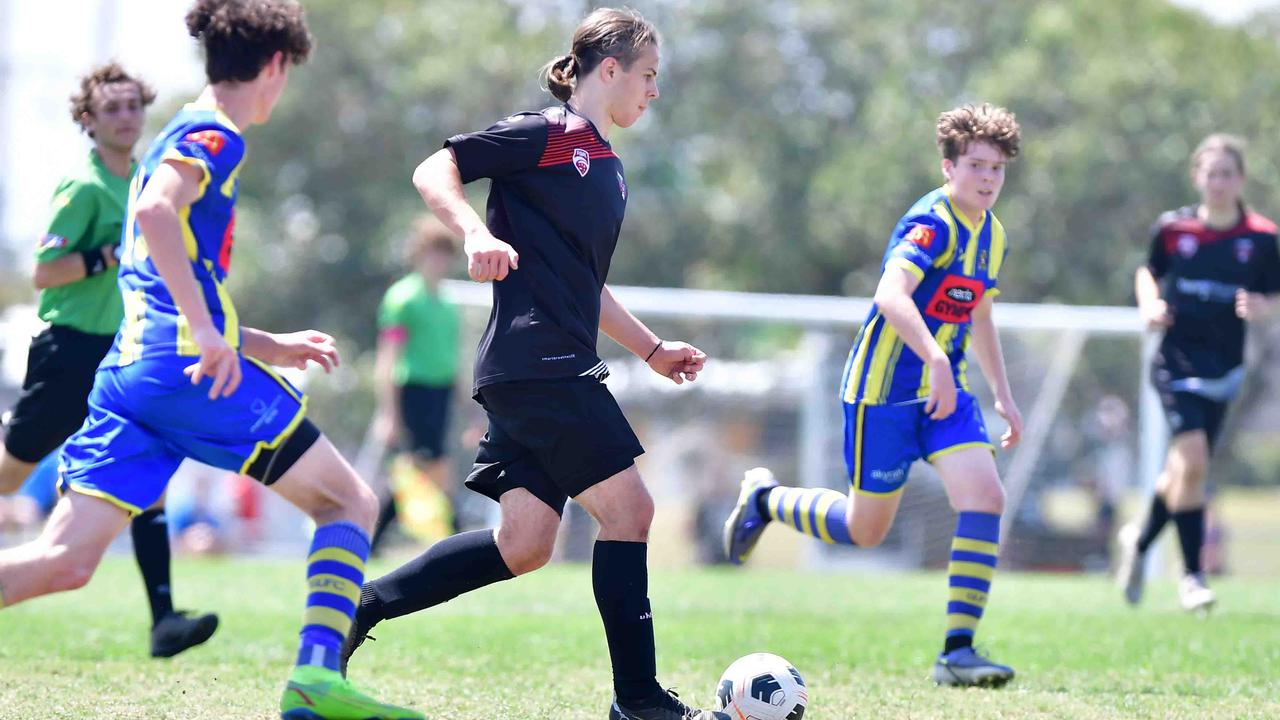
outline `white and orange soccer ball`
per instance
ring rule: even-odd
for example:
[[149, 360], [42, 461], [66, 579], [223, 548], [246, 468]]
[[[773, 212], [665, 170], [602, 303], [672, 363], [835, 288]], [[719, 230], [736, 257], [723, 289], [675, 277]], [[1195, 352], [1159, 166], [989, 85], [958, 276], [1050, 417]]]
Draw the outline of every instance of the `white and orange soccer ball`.
[[735, 720], [801, 720], [807, 707], [808, 693], [802, 676], [786, 659], [769, 653], [754, 653], [740, 658], [732, 663], [722, 675], [716, 694], [716, 710], [727, 713]]

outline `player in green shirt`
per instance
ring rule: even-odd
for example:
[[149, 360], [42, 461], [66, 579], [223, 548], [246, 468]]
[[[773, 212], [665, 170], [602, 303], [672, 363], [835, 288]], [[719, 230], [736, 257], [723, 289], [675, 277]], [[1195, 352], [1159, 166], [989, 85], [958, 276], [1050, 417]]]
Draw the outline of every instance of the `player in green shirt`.
[[[440, 296], [439, 287], [457, 250], [457, 240], [441, 222], [429, 216], [416, 221], [409, 239], [409, 254], [415, 270], [392, 285], [385, 294], [378, 313], [379, 336], [375, 372], [375, 387], [378, 403], [374, 429], [385, 448], [398, 444], [412, 462], [393, 464], [393, 492], [383, 503], [374, 540], [375, 548], [387, 523], [399, 514], [405, 527], [418, 526], [423, 534], [439, 536], [457, 531], [451, 500], [457, 489], [448, 463], [445, 435], [458, 367], [459, 313], [457, 307]], [[414, 501], [424, 512], [406, 514], [397, 500]], [[423, 476], [432, 487], [412, 484]], [[416, 477], [402, 478], [405, 467]]]
[[[55, 451], [86, 419], [88, 397], [98, 365], [110, 349], [124, 313], [118, 287], [116, 250], [120, 243], [133, 165], [132, 150], [139, 139], [147, 107], [156, 97], [150, 87], [113, 62], [95, 68], [81, 79], [79, 89], [71, 98], [71, 117], [92, 139], [94, 145], [83, 165], [60, 182], [53, 197], [50, 221], [37, 249], [33, 284], [40, 290], [38, 314], [49, 326], [32, 340], [22, 392], [6, 425], [4, 453], [0, 460], [0, 495], [16, 492], [41, 460]], [[152, 609], [151, 655], [166, 658], [207, 640], [217, 628], [217, 615], [189, 616], [173, 609], [170, 587], [170, 547], [163, 507], [152, 508], [133, 519], [131, 527], [133, 543]]]

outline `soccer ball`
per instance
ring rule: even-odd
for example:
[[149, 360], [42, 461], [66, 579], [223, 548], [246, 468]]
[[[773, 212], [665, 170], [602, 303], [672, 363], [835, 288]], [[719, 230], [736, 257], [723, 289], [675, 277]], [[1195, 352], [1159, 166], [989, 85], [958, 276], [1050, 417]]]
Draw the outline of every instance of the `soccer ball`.
[[740, 658], [731, 664], [722, 675], [716, 694], [716, 711], [727, 711], [736, 720], [801, 720], [805, 712], [808, 696], [804, 680], [796, 669], [785, 659], [769, 653], [754, 653]]

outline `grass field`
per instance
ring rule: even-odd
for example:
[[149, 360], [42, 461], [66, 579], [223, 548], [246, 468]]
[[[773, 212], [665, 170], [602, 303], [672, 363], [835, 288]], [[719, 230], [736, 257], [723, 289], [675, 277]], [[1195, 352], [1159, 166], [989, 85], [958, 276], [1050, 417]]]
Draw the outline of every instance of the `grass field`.
[[[829, 577], [796, 573], [720, 570], [656, 572], [652, 582], [661, 682], [678, 686], [683, 698], [709, 705], [718, 675], [731, 660], [750, 651], [768, 650], [789, 658], [806, 677], [812, 697], [807, 719], [880, 718], [1280, 718], [1280, 582], [1220, 580], [1220, 611], [1205, 620], [1177, 611], [1171, 584], [1153, 585], [1146, 608], [1135, 612], [1122, 605], [1112, 585], [1100, 578], [1000, 574], [978, 643], [1020, 672], [1013, 684], [1000, 691], [937, 689], [925, 679], [942, 631], [943, 577], [919, 573]], [[179, 605], [219, 611], [224, 625], [208, 645], [167, 662], [145, 657], [145, 599], [131, 561], [111, 557], [87, 589], [0, 611], [0, 718], [180, 718], [186, 720], [273, 717], [282, 681], [293, 655], [302, 597], [301, 562], [226, 560], [177, 562], [175, 583]], [[562, 565], [467, 596], [429, 612], [382, 625], [352, 664], [352, 678], [382, 696], [421, 708], [434, 720], [510, 719], [603, 720], [610, 700], [610, 672], [591, 592], [589, 568]]]

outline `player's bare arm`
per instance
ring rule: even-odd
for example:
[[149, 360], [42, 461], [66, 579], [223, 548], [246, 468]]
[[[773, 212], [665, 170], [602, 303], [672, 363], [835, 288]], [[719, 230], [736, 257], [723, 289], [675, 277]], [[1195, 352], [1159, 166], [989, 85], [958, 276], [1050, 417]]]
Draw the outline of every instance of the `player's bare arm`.
[[972, 312], [972, 348], [984, 376], [995, 395], [995, 410], [1009, 425], [1000, 438], [1001, 447], [1008, 450], [1020, 440], [1023, 429], [1023, 419], [1013, 399], [1009, 383], [998, 333], [993, 318], [994, 295], [987, 295]]
[[314, 362], [328, 373], [340, 365], [340, 356], [332, 336], [316, 330], [307, 330], [290, 333], [273, 333], [246, 327], [241, 327], [241, 353], [277, 367], [290, 367], [305, 371], [310, 362]]
[[177, 161], [167, 161], [158, 168], [139, 197], [136, 216], [151, 258], [176, 304], [189, 323], [193, 338], [200, 350], [200, 359], [186, 370], [193, 384], [198, 384], [205, 376], [213, 378], [208, 398], [229, 397], [240, 384], [241, 376], [238, 354], [227, 342], [214, 324], [194, 275], [183, 241], [179, 209], [191, 205], [199, 197], [200, 169]]
[[921, 281], [915, 275], [903, 268], [890, 263], [886, 268], [877, 287], [874, 300], [882, 314], [911, 350], [925, 362], [930, 372], [930, 383], [929, 394], [925, 409], [932, 419], [939, 420], [948, 417], [955, 409], [957, 401], [955, 384], [949, 359], [933, 336], [912, 299], [912, 294]]
[[1148, 267], [1140, 266], [1135, 273], [1135, 294], [1140, 315], [1143, 321], [1149, 328], [1156, 329], [1169, 328], [1173, 323], [1173, 316], [1167, 302], [1161, 297], [1158, 283]]
[[621, 304], [612, 294], [607, 285], [601, 293], [600, 330], [634, 354], [644, 359], [651, 369], [678, 384], [682, 384], [685, 380], [693, 381], [704, 366], [707, 356], [702, 351], [684, 342], [662, 340]]
[[476, 282], [502, 281], [510, 271], [518, 268], [519, 255], [509, 244], [492, 236], [482, 219], [466, 199], [453, 148], [444, 148], [422, 162], [413, 174], [413, 184], [435, 215], [451, 230], [464, 239], [464, 251], [467, 255], [469, 276]]
[[[84, 279], [88, 276], [85, 265], [85, 259], [81, 253], [73, 253], [55, 259], [37, 263], [33, 273], [33, 285], [40, 290], [68, 285]], [[102, 256], [105, 267], [109, 268], [118, 265], [116, 256], [112, 247], [102, 248]]]

